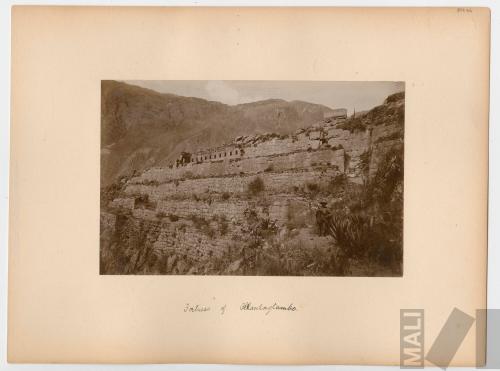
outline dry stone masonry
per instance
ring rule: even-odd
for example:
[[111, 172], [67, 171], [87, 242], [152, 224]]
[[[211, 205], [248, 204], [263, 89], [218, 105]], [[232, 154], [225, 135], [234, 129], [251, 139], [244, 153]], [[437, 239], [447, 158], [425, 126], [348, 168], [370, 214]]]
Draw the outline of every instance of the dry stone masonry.
[[[404, 95], [389, 97], [384, 104], [359, 117], [346, 118], [345, 110], [336, 110], [335, 115], [289, 135], [280, 135], [272, 133], [238, 137], [226, 145], [215, 148], [207, 148], [191, 153], [183, 152], [175, 162], [168, 166], [152, 168], [128, 180], [119, 195], [107, 204], [101, 216], [101, 238], [105, 238], [118, 226], [117, 214], [128, 213], [137, 222], [136, 228], [145, 228], [144, 223], [154, 224], [155, 238], [151, 243], [158, 257], [173, 251], [188, 256], [192, 259], [201, 259], [208, 254], [217, 254], [234, 244], [233, 236], [240, 230], [246, 211], [250, 209], [282, 226], [289, 221], [291, 208], [311, 208], [311, 201], [304, 195], [319, 187], [326, 186], [339, 176], [345, 176], [350, 182], [361, 184], [374, 176], [381, 160], [389, 149], [403, 145]], [[262, 182], [263, 189], [258, 191], [266, 195], [265, 199], [252, 195], [251, 186], [257, 179]]]

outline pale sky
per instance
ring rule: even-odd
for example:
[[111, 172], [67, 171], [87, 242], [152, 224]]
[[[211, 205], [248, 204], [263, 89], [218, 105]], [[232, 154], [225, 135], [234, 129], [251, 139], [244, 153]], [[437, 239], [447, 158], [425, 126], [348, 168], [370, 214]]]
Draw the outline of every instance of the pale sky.
[[161, 93], [169, 93], [183, 96], [196, 97], [208, 100], [221, 102], [230, 105], [245, 103], [274, 98], [283, 99], [287, 101], [299, 100], [313, 103], [322, 104], [331, 108], [347, 108], [349, 113], [366, 110], [381, 104], [388, 95], [397, 92], [404, 91], [404, 82], [367, 82], [325, 81], [239, 81], [231, 80], [221, 81], [213, 80], [209, 81], [193, 80], [130, 80], [124, 82], [154, 90]]

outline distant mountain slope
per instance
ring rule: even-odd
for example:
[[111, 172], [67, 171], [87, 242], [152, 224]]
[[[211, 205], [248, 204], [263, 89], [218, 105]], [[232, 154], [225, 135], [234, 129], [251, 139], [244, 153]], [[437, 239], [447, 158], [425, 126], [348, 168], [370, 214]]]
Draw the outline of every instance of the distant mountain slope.
[[106, 185], [111, 183], [119, 176], [132, 173], [135, 169], [140, 171], [152, 166], [164, 165], [173, 161], [181, 152], [216, 146], [230, 141], [236, 136], [270, 132], [287, 134], [321, 120], [325, 113], [331, 113], [331, 107], [299, 101], [288, 102], [280, 99], [273, 99], [231, 106], [203, 99], [166, 94], [116, 81], [103, 81], [101, 85], [101, 123], [102, 127], [101, 140], [101, 184]]

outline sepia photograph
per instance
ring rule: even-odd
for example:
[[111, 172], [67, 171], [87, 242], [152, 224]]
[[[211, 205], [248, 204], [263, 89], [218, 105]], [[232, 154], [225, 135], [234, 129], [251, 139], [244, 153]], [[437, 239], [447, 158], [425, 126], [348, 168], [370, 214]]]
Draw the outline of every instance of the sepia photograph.
[[101, 87], [100, 251], [99, 272], [103, 275], [197, 275], [398, 277], [403, 275], [403, 211], [405, 82], [365, 81], [246, 81], [146, 80], [120, 81], [102, 80]]

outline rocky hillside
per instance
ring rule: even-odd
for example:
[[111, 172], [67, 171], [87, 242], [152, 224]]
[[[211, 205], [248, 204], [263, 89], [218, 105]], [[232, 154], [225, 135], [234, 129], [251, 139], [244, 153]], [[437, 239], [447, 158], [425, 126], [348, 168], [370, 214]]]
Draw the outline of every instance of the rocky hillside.
[[[388, 96], [383, 104], [359, 116], [337, 121], [331, 119], [321, 120], [287, 135], [275, 133], [242, 135], [228, 140], [225, 146], [183, 153], [174, 165], [149, 167], [101, 189], [101, 274], [168, 274], [277, 275], [397, 276], [402, 274], [403, 230], [404, 116], [404, 92]], [[252, 109], [247, 111], [257, 115], [255, 107], [271, 105], [287, 104], [282, 101], [251, 103]], [[214, 103], [213, 110], [222, 109]], [[234, 110], [246, 110], [238, 105]]]
[[101, 88], [101, 123], [102, 127], [101, 144], [101, 184], [107, 185], [113, 182], [118, 176], [125, 175], [151, 167], [169, 164], [183, 151], [192, 151], [198, 148], [207, 148], [221, 145], [240, 135], [267, 133], [289, 134], [297, 129], [319, 120], [332, 110], [325, 106], [299, 101], [289, 102], [277, 99], [268, 100], [232, 106], [197, 98], [178, 96], [170, 94], [162, 94], [151, 90], [115, 81], [103, 81]]

